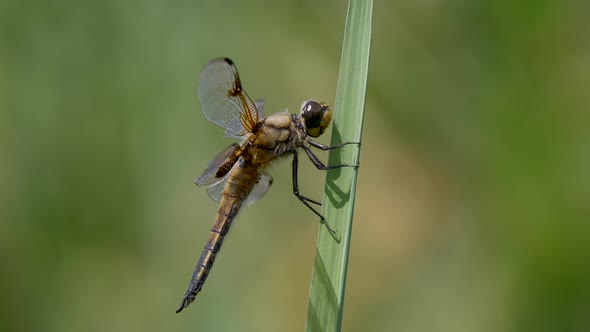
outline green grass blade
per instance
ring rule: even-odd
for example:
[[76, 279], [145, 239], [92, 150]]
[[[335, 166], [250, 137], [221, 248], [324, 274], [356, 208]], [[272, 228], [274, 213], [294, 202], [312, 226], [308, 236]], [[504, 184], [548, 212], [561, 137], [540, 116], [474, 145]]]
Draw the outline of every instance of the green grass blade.
[[[320, 227], [308, 306], [306, 331], [340, 331], [341, 327], [348, 260], [356, 188], [357, 168], [343, 168], [328, 172], [323, 203], [323, 213], [330, 225], [338, 231], [334, 237], [324, 226]], [[338, 82], [335, 106], [335, 115], [331, 141], [332, 145], [345, 141], [360, 142], [363, 124], [368, 71], [373, 3], [373, 0], [351, 0], [349, 3]], [[358, 164], [360, 150], [360, 146], [351, 145], [338, 149], [332, 150], [329, 159], [329, 165], [346, 164]]]

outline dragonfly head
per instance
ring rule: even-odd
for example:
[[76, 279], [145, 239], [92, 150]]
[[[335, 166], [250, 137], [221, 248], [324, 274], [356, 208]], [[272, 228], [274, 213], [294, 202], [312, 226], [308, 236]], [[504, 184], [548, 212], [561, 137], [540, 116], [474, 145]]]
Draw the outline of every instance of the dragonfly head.
[[332, 112], [329, 108], [327, 104], [323, 103], [319, 103], [313, 100], [308, 100], [310, 101], [305, 101], [302, 105], [301, 116], [303, 123], [306, 129], [307, 134], [312, 137], [317, 137], [321, 135], [331, 122], [332, 118]]

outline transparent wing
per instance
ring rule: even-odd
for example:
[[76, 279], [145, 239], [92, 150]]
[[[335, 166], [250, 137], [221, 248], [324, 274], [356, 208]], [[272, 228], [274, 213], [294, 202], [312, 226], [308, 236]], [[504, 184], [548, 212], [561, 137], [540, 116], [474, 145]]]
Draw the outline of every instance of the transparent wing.
[[228, 172], [221, 180], [216, 183], [212, 184], [208, 189], [207, 187], [207, 192], [210, 198], [216, 202], [220, 202], [225, 186], [226, 183], [229, 176]]
[[210, 185], [214, 183], [218, 182], [223, 179], [225, 175], [227, 175], [235, 163], [238, 159], [235, 153], [239, 148], [239, 143], [234, 143], [214, 157], [207, 167], [203, 172], [203, 173], [193, 182], [199, 186]]
[[272, 176], [267, 173], [261, 173], [259, 177], [259, 181], [254, 187], [244, 202], [247, 207], [262, 197], [268, 190], [272, 184], [273, 180]]
[[248, 131], [252, 131], [259, 121], [258, 111], [255, 105], [243, 89], [235, 64], [229, 58], [220, 58], [212, 61], [205, 66], [201, 74], [198, 93], [201, 106], [204, 116], [211, 122], [227, 130], [226, 131], [239, 137], [244, 136]]
[[237, 139], [243, 139], [243, 136], [239, 136], [231, 132], [226, 130], [224, 136], [224, 138]]
[[[258, 183], [254, 187], [244, 202], [247, 207], [262, 197], [268, 190], [273, 182], [273, 178], [267, 173], [262, 173], [259, 178]], [[210, 198], [217, 202], [220, 202], [227, 180], [229, 176], [227, 174], [221, 181], [215, 183], [208, 188], [207, 192]]]
[[264, 118], [263, 113], [264, 101], [263, 99], [259, 99], [255, 101], [254, 102], [254, 103], [258, 112], [258, 118], [259, 120]]
[[[263, 99], [259, 99], [255, 101], [254, 102], [254, 103], [258, 112], [258, 119], [260, 119], [264, 118], [262, 111], [264, 105], [264, 101]], [[242, 136], [238, 136], [227, 130], [226, 131], [224, 135], [224, 138], [237, 139], [241, 139], [244, 137]]]

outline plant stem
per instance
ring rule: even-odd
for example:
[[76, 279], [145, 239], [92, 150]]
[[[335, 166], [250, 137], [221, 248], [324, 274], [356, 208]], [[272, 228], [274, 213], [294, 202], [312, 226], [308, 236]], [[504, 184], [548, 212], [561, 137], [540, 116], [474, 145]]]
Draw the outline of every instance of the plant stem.
[[[356, 187], [358, 167], [345, 168], [329, 171], [327, 175], [323, 205], [323, 214], [329, 224], [338, 231], [334, 236], [322, 225], [320, 229], [310, 291], [306, 331], [341, 331], [344, 298]], [[333, 145], [346, 141], [360, 142], [363, 124], [368, 72], [373, 0], [350, 0], [347, 15], [335, 106], [335, 115], [331, 141]], [[359, 165], [360, 145], [348, 145], [342, 148], [331, 150], [328, 165], [342, 164]]]

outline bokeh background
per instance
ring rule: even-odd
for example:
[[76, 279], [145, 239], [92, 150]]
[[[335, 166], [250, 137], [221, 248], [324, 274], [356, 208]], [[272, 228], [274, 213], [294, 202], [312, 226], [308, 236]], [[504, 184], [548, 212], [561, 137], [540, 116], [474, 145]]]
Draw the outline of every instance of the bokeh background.
[[[254, 98], [265, 97], [265, 114], [288, 108], [295, 113], [303, 99], [334, 100], [346, 10], [345, 1], [39, 1], [1, 0], [0, 13], [0, 331], [303, 331], [319, 221], [291, 193], [290, 162], [281, 162], [273, 169], [274, 187], [263, 200], [241, 212], [204, 289], [195, 302], [180, 315], [174, 314], [206, 238], [218, 206], [192, 183], [215, 153], [229, 144], [220, 129], [203, 119], [195, 92], [200, 68], [214, 57], [229, 56], [236, 62], [248, 93]], [[590, 331], [590, 38], [589, 1], [377, 1], [375, 8], [366, 118], [343, 325], [346, 331]], [[301, 187], [304, 193], [320, 199], [325, 175], [304, 162]]]

